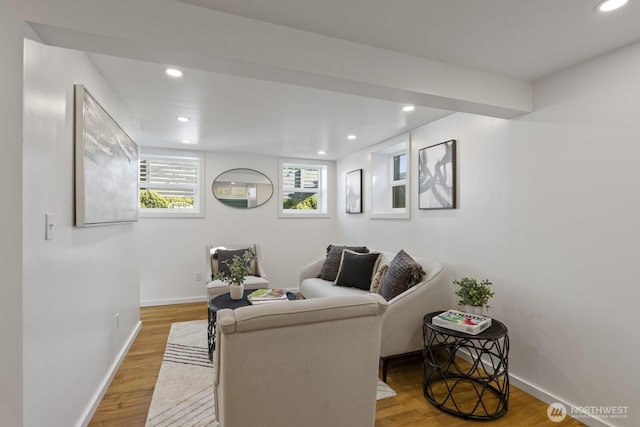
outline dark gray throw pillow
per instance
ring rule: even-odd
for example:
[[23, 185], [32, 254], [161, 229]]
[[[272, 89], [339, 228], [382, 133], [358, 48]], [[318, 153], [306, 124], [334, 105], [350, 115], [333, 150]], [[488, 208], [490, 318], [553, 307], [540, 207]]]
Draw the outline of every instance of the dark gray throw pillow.
[[352, 287], [369, 291], [374, 273], [375, 274], [380, 257], [380, 253], [368, 253], [362, 254], [347, 250], [343, 250], [341, 262], [335, 283], [336, 286]]
[[245, 252], [251, 250], [248, 248], [245, 249], [231, 250], [227, 250], [219, 249], [216, 251], [218, 263], [218, 269], [220, 273], [224, 273], [226, 275], [231, 275], [230, 267], [232, 263], [235, 256], [242, 258]]
[[421, 281], [425, 273], [421, 265], [419, 264], [405, 252], [402, 249], [394, 258], [391, 262], [387, 271], [383, 278], [378, 292], [388, 301], [400, 294]]
[[359, 246], [341, 246], [329, 245], [327, 248], [327, 255], [319, 277], [324, 280], [335, 282], [339, 268], [343, 250], [346, 249], [361, 253], [367, 253], [369, 252], [368, 248]]

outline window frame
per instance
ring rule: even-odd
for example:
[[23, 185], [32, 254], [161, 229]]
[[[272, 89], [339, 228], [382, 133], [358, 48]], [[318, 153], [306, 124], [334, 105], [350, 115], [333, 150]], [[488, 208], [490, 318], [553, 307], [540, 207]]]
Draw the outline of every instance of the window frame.
[[[204, 217], [205, 192], [204, 191], [204, 165], [205, 155], [202, 151], [158, 149], [150, 148], [141, 148], [140, 153], [139, 162], [146, 160], [161, 160], [165, 159], [186, 160], [197, 160], [196, 173], [196, 183], [187, 186], [194, 189], [194, 209], [189, 211], [178, 209], [156, 208], [143, 208], [139, 206], [138, 210], [140, 217], [151, 218], [199, 218]], [[176, 186], [168, 185], [162, 185], [151, 186], [147, 183], [140, 182], [140, 170], [138, 176], [138, 201], [142, 187], [153, 189], [158, 188], [176, 188]]]
[[[402, 210], [406, 209], [407, 198], [406, 196], [407, 186], [406, 188], [407, 180], [406, 176], [408, 172], [408, 154], [406, 150], [402, 150], [389, 154], [389, 176], [391, 195], [390, 205], [392, 211], [400, 212]], [[396, 187], [404, 187], [405, 195], [405, 207], [397, 208], [393, 208], [394, 198], [393, 192]], [[395, 158], [403, 155], [405, 156], [405, 177], [397, 180], [395, 178]]]
[[[370, 153], [371, 183], [371, 193], [370, 202], [371, 210], [370, 219], [410, 219], [411, 211], [411, 133], [399, 135], [384, 142], [375, 147]], [[394, 180], [394, 157], [405, 153], [406, 165], [405, 179]], [[393, 208], [393, 188], [402, 185], [405, 189], [405, 208]]]
[[[280, 159], [278, 173], [278, 215], [282, 218], [331, 218], [332, 169], [330, 162], [322, 161], [298, 159]], [[306, 192], [318, 194], [318, 207], [323, 209], [309, 210], [283, 209], [283, 204], [285, 195], [283, 177], [283, 171], [285, 167], [297, 167], [320, 168], [320, 174], [318, 187], [318, 191], [311, 191], [301, 188], [298, 192]]]

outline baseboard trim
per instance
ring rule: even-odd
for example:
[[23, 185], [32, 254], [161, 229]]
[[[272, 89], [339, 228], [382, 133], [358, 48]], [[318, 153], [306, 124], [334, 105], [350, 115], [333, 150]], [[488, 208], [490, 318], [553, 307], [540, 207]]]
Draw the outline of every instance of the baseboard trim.
[[114, 377], [142, 327], [142, 322], [139, 320], [116, 358], [111, 366], [100, 387], [92, 399], [89, 407], [85, 411], [82, 416], [80, 425], [83, 427], [87, 427], [99, 406], [111, 383]]
[[140, 304], [141, 307], [157, 306], [168, 305], [181, 304], [197, 302], [207, 302], [207, 296], [201, 296], [199, 297], [186, 297], [182, 298], [162, 299], [141, 301]]
[[[576, 408], [580, 405], [575, 405], [560, 398], [551, 393], [532, 384], [515, 375], [510, 373], [509, 378], [510, 384], [518, 388], [528, 394], [548, 404], [556, 403], [561, 403], [567, 408], [568, 416], [571, 416], [571, 408]], [[609, 423], [605, 420], [596, 417], [590, 414], [585, 414], [583, 413], [577, 420], [586, 424], [592, 427], [596, 426], [605, 427], [615, 427], [615, 425]], [[460, 350], [459, 357], [460, 357], [468, 362], [473, 363], [470, 355], [466, 352]]]

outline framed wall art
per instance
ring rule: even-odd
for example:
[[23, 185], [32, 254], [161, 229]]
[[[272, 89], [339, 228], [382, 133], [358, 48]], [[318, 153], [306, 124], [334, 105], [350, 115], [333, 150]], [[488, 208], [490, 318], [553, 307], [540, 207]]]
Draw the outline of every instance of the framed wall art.
[[419, 209], [456, 209], [456, 140], [450, 140], [435, 145], [423, 148], [419, 152]]
[[138, 164], [139, 150], [137, 145], [123, 130], [83, 86], [74, 84], [75, 144], [75, 190], [76, 226], [81, 227], [138, 221]]
[[346, 214], [363, 213], [362, 206], [362, 169], [358, 169], [353, 171], [346, 173]]

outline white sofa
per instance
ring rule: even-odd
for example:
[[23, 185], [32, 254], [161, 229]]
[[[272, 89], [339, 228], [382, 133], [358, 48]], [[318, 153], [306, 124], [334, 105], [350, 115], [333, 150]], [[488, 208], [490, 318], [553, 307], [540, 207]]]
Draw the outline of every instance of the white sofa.
[[377, 384], [377, 350], [380, 345], [381, 322], [388, 304], [381, 296], [372, 294], [348, 297], [301, 300], [243, 307], [235, 310], [224, 309], [217, 312], [216, 355], [214, 381], [216, 415], [221, 427], [249, 427], [258, 426], [281, 427], [372, 427], [375, 423]]
[[[439, 310], [445, 310], [449, 308], [449, 294], [441, 273], [443, 269], [442, 264], [436, 261], [412, 256], [414, 260], [422, 266], [426, 274], [420, 282], [389, 301], [389, 306], [383, 320], [380, 353], [380, 359], [382, 367], [382, 380], [386, 380], [389, 359], [422, 351], [424, 346], [423, 339], [423, 319], [425, 314]], [[300, 275], [300, 291], [304, 298], [314, 298], [334, 296], [348, 296], [368, 294], [371, 292], [355, 288], [336, 286], [331, 282], [318, 278], [326, 257], [322, 257], [305, 266]], [[378, 269], [392, 261], [396, 253], [371, 249], [370, 252], [380, 252], [382, 256]]]

